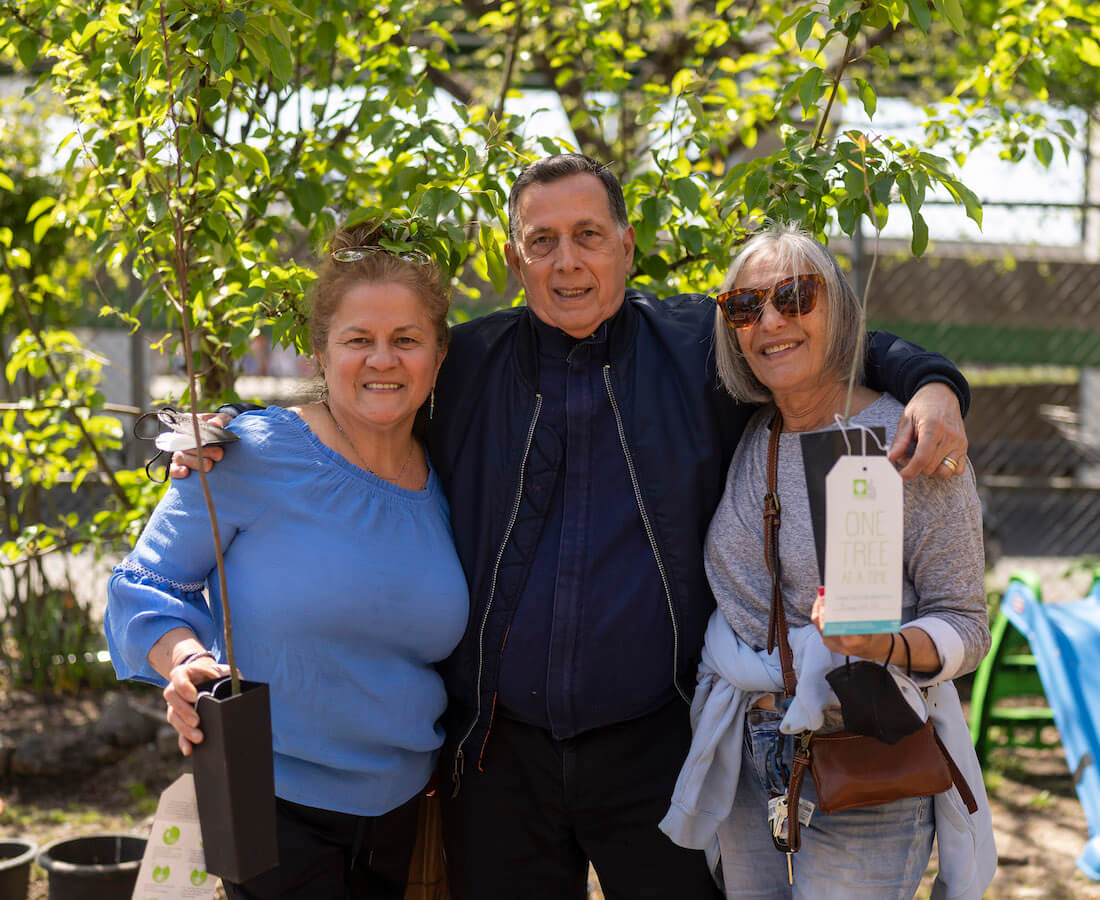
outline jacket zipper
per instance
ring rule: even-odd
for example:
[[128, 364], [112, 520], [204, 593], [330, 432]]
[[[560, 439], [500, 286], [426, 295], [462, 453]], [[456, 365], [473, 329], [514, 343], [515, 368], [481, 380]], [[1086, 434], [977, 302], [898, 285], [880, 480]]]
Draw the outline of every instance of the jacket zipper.
[[461, 776], [464, 772], [464, 759], [463, 748], [480, 719], [481, 707], [481, 698], [480, 694], [484, 654], [484, 632], [489, 614], [494, 600], [500, 564], [519, 512], [524, 488], [526, 466], [537, 422], [541, 409], [543, 398], [541, 393], [537, 393], [535, 408], [528, 430], [519, 473], [518, 485], [510, 517], [495, 560], [488, 599], [479, 630], [478, 664], [476, 690], [477, 704], [474, 718], [457, 747], [453, 775], [455, 797], [459, 792]]
[[622, 449], [625, 457], [637, 504], [650, 545], [660, 574], [672, 625], [674, 642], [673, 676], [674, 686], [684, 701], [690, 704], [691, 700], [681, 688], [678, 678], [678, 627], [667, 574], [643, 500], [638, 479], [626, 438], [619, 408], [612, 387], [610, 377], [611, 365], [605, 364], [603, 368], [604, 381], [615, 419]]

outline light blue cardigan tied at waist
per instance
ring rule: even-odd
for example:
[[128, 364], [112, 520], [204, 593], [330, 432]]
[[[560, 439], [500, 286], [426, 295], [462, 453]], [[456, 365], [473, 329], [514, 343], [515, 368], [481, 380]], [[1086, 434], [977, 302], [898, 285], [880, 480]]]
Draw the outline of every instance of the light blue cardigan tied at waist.
[[[708, 624], [691, 712], [693, 741], [676, 784], [669, 811], [658, 827], [678, 845], [705, 851], [712, 873], [717, 869], [721, 845], [732, 845], [739, 836], [725, 833], [735, 798], [740, 772], [746, 711], [762, 694], [782, 691], [782, 673], [778, 652], [754, 651], [735, 634], [720, 611], [715, 611]], [[980, 900], [997, 866], [991, 815], [982, 776], [955, 687], [950, 681], [927, 686], [927, 711], [939, 735], [966, 780], [979, 806], [972, 816], [955, 787], [933, 799], [940, 867], [931, 894], [934, 900]], [[843, 663], [843, 657], [826, 649], [815, 626], [809, 624], [788, 632], [799, 687], [779, 727], [787, 734], [822, 728], [825, 708], [839, 705], [824, 676], [829, 670]]]

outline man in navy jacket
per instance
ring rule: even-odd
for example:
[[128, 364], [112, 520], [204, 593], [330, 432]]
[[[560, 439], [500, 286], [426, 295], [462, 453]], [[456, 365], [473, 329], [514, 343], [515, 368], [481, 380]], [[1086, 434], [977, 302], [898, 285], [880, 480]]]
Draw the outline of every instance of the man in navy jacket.
[[[703, 571], [703, 543], [735, 445], [752, 409], [734, 403], [719, 387], [713, 355], [714, 302], [700, 294], [661, 299], [625, 287], [635, 247], [621, 188], [612, 173], [588, 157], [571, 154], [539, 160], [521, 173], [510, 194], [508, 261], [524, 290], [527, 304], [456, 326], [437, 386], [429, 452], [450, 500], [455, 541], [470, 587], [472, 609], [466, 635], [443, 669], [450, 697], [446, 720], [444, 820], [452, 892], [458, 900], [584, 900], [589, 860], [595, 865], [607, 898], [712, 898], [718, 895], [701, 853], [676, 847], [658, 829], [691, 738], [688, 714], [706, 622], [715, 605]], [[950, 474], [943, 457], [966, 457], [960, 409], [970, 398], [963, 378], [945, 359], [881, 332], [870, 339], [867, 382], [910, 402], [891, 453], [898, 459], [915, 435], [920, 440], [903, 474]], [[177, 454], [174, 476], [188, 459]]]
[[[713, 355], [714, 302], [699, 294], [662, 300], [625, 287], [635, 245], [620, 186], [604, 166], [572, 154], [539, 160], [522, 172], [510, 193], [508, 263], [525, 291], [526, 304], [457, 326], [438, 382], [430, 442], [431, 457], [449, 496], [456, 544], [469, 581], [472, 607], [467, 634], [443, 669], [450, 696], [444, 761], [451, 778], [444, 818], [453, 893], [464, 900], [583, 898], [590, 859], [609, 898], [709, 898], [717, 895], [701, 853], [678, 848], [657, 831], [690, 740], [688, 713], [705, 626], [714, 605], [703, 571], [703, 543], [737, 440], [752, 409], [734, 403], [718, 386]], [[871, 338], [868, 382], [905, 400], [924, 387], [915, 415], [921, 440], [907, 474], [939, 469], [943, 457], [965, 458], [959, 402], [968, 397], [965, 381], [945, 359], [880, 333]], [[899, 427], [899, 449], [906, 448], [912, 422]]]

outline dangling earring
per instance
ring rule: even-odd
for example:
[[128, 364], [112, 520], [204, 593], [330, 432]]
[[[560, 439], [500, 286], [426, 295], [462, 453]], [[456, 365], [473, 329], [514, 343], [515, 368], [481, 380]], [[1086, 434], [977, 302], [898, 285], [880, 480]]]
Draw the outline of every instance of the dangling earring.
[[430, 421], [434, 416], [435, 399], [434, 394], [434, 385], [430, 394], [429, 419]]

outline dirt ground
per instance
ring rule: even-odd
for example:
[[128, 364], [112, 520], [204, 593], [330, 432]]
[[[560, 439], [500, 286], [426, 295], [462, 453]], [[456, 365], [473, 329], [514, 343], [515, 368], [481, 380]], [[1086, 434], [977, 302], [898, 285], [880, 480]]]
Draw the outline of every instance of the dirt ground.
[[[1032, 898], [1100, 900], [1100, 883], [1091, 882], [1077, 871], [1074, 862], [1087, 837], [1086, 823], [1061, 752], [1057, 750], [996, 751], [986, 774], [1000, 853], [1000, 867], [988, 897], [1000, 900], [1028, 900]], [[22, 778], [9, 776], [0, 781], [0, 837], [28, 837], [41, 845], [55, 838], [106, 831], [147, 832], [159, 794], [181, 771], [179, 758], [162, 758], [153, 745], [147, 745], [90, 775], [65, 778]], [[26, 735], [87, 724], [97, 713], [97, 697], [90, 696], [45, 702], [27, 693], [0, 693], [0, 736], [14, 742]], [[29, 900], [47, 900], [46, 874], [34, 867]], [[595, 875], [589, 900], [603, 900]], [[917, 896], [928, 897], [927, 887]]]

